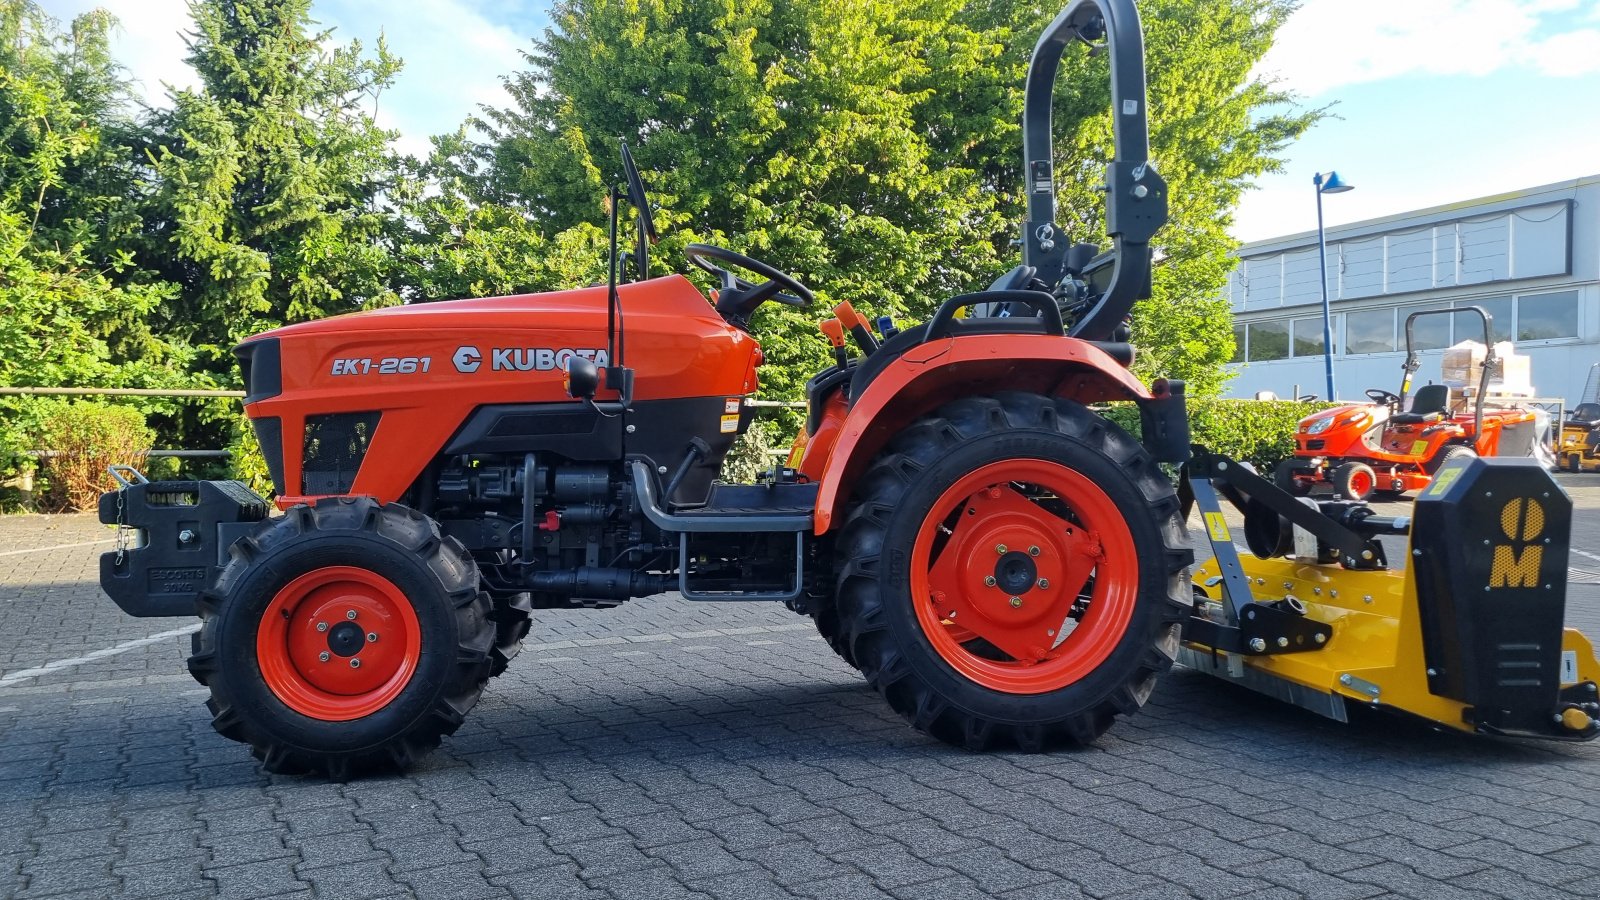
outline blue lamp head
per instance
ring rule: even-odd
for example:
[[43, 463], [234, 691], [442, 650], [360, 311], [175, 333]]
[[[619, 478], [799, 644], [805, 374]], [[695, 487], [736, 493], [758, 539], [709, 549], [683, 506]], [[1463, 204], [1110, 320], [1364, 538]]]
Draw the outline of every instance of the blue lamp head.
[[1325, 177], [1320, 174], [1316, 178], [1320, 193], [1326, 194], [1347, 192], [1353, 189], [1354, 185], [1344, 182], [1336, 171], [1329, 171]]

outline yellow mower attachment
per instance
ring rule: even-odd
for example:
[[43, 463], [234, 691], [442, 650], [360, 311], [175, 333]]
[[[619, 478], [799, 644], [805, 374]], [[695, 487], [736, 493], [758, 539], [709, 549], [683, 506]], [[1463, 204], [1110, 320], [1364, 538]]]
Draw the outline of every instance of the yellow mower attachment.
[[[1461, 458], [1448, 464], [1417, 500], [1411, 517], [1380, 517], [1364, 504], [1295, 498], [1232, 461], [1196, 448], [1185, 491], [1200, 507], [1216, 556], [1195, 571], [1196, 610], [1186, 627], [1179, 662], [1343, 722], [1349, 702], [1405, 712], [1463, 732], [1588, 741], [1600, 735], [1600, 662], [1588, 637], [1563, 625], [1572, 501], [1534, 460]], [[1221, 514], [1219, 497], [1230, 499], [1243, 511], [1250, 553], [1241, 558]], [[1378, 535], [1410, 535], [1405, 569], [1388, 568]]]

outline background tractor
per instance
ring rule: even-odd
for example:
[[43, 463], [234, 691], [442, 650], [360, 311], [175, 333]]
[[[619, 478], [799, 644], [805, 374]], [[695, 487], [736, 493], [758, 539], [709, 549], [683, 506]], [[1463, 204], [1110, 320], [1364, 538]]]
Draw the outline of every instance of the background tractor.
[[[275, 329], [237, 347], [247, 405], [284, 514], [235, 482], [146, 482], [134, 472], [100, 501], [101, 519], [138, 535], [101, 559], [102, 588], [132, 616], [200, 614], [188, 670], [206, 687], [215, 729], [250, 746], [269, 771], [348, 773], [407, 765], [460, 725], [491, 678], [512, 659], [537, 609], [609, 606], [673, 590], [692, 601], [769, 600], [813, 617], [820, 634], [915, 729], [975, 750], [1001, 745], [1029, 751], [1093, 741], [1119, 717], [1138, 712], [1178, 654], [1259, 689], [1269, 684], [1330, 716], [1394, 669], [1409, 679], [1396, 707], [1471, 730], [1565, 738], [1594, 738], [1596, 662], [1586, 640], [1561, 628], [1564, 591], [1566, 508], [1555, 485], [1480, 462], [1436, 482], [1464, 495], [1492, 484], [1517, 515], [1444, 516], [1435, 539], [1416, 539], [1417, 559], [1439, 564], [1392, 572], [1374, 536], [1406, 530], [1359, 504], [1307, 505], [1227, 460], [1189, 446], [1183, 384], [1160, 379], [1147, 388], [1128, 372], [1127, 314], [1151, 290], [1152, 238], [1166, 219], [1166, 187], [1148, 157], [1142, 37], [1132, 0], [1073, 0], [1038, 40], [1027, 77], [1023, 131], [1027, 203], [1022, 263], [984, 291], [948, 298], [926, 323], [874, 331], [847, 302], [821, 325], [836, 361], [809, 381], [807, 426], [785, 466], [752, 485], [717, 482], [720, 461], [749, 420], [762, 354], [750, 324], [762, 303], [811, 304], [808, 286], [766, 262], [712, 245], [689, 245], [689, 260], [719, 280], [712, 304], [682, 276], [648, 276], [654, 229], [643, 182], [624, 147], [622, 186], [612, 188], [610, 284], [578, 290], [389, 308]], [[1050, 120], [1053, 84], [1064, 52], [1078, 42], [1108, 58], [1114, 149], [1105, 177], [1109, 250], [1067, 241], [1056, 220]], [[1190, 584], [1185, 502], [1199, 506], [1218, 559], [1214, 572]], [[1466, 523], [1502, 522], [1504, 550], [1458, 566]], [[1262, 561], [1239, 560], [1217, 498], [1241, 503]], [[628, 282], [617, 241], [618, 202], [625, 192], [639, 219]], [[1139, 440], [1089, 407], [1110, 400], [1138, 405]], [[1306, 585], [1345, 598], [1382, 596], [1369, 610], [1300, 602]], [[1500, 581], [1516, 602], [1485, 605], [1472, 580]], [[1515, 691], [1484, 681], [1501, 661], [1515, 666]], [[1158, 464], [1188, 462], [1181, 493]], [[1440, 502], [1484, 505], [1450, 492]]]
[[1600, 470], [1600, 363], [1591, 365], [1583, 393], [1576, 406], [1569, 410], [1557, 436], [1556, 456], [1559, 463], [1571, 472]]
[[[1340, 406], [1307, 417], [1298, 424], [1294, 457], [1280, 463], [1273, 474], [1276, 485], [1300, 496], [1308, 495], [1319, 484], [1328, 484], [1336, 496], [1352, 500], [1365, 500], [1375, 495], [1389, 499], [1426, 487], [1435, 473], [1449, 460], [1466, 456], [1499, 456], [1503, 436], [1511, 429], [1533, 429], [1536, 418], [1531, 411], [1512, 408], [1485, 409], [1491, 380], [1497, 377], [1499, 361], [1491, 339], [1491, 316], [1478, 306], [1426, 311], [1409, 314], [1404, 324], [1407, 352], [1399, 394], [1375, 388], [1366, 392], [1372, 403]], [[1420, 361], [1412, 325], [1421, 316], [1472, 314], [1480, 319], [1486, 355], [1479, 368], [1478, 384], [1461, 400], [1453, 401], [1450, 387], [1432, 382], [1416, 390], [1407, 409], [1406, 402]]]

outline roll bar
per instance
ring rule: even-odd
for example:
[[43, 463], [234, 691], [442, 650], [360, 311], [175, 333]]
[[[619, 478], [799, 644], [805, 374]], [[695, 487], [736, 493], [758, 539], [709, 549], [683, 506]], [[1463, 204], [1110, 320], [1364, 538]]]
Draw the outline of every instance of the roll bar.
[[1475, 424], [1474, 429], [1475, 438], [1482, 433], [1485, 400], [1492, 377], [1497, 374], [1500, 361], [1496, 353], [1492, 335], [1492, 316], [1479, 305], [1444, 309], [1424, 310], [1409, 314], [1404, 324], [1407, 355], [1403, 364], [1403, 378], [1401, 386], [1399, 407], [1403, 408], [1404, 402], [1410, 391], [1413, 374], [1420, 368], [1420, 359], [1415, 345], [1413, 323], [1417, 318], [1435, 315], [1446, 315], [1453, 316], [1459, 313], [1474, 313], [1481, 319], [1486, 355], [1481, 368], [1474, 409]]
[[1107, 172], [1107, 230], [1113, 241], [1114, 267], [1107, 288], [1072, 326], [1071, 335], [1090, 340], [1107, 340], [1138, 299], [1149, 297], [1152, 260], [1150, 239], [1167, 220], [1167, 186], [1149, 162], [1144, 53], [1139, 14], [1132, 0], [1073, 0], [1051, 23], [1036, 45], [1027, 73], [1023, 125], [1024, 159], [1028, 211], [1022, 234], [1023, 262], [1038, 269], [1037, 277], [1054, 288], [1066, 276], [1069, 245], [1055, 220], [1056, 200], [1053, 167], [1052, 105], [1054, 85], [1064, 51], [1077, 39], [1093, 47], [1102, 38], [1109, 51], [1114, 150]]

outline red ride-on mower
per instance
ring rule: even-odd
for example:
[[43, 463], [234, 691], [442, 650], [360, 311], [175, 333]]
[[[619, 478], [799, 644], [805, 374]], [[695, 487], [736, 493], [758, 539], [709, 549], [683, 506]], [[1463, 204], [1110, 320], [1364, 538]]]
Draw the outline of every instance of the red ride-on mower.
[[[1497, 375], [1499, 362], [1491, 338], [1491, 316], [1479, 307], [1420, 311], [1407, 317], [1405, 328], [1407, 348], [1400, 394], [1375, 389], [1366, 391], [1374, 403], [1343, 406], [1309, 416], [1299, 423], [1294, 457], [1279, 464], [1273, 475], [1277, 485], [1303, 497], [1322, 484], [1342, 498], [1363, 501], [1373, 496], [1392, 499], [1427, 486], [1436, 472], [1450, 459], [1469, 456], [1497, 456], [1506, 428], [1534, 423], [1534, 413], [1518, 409], [1484, 410], [1489, 381]], [[1432, 383], [1417, 389], [1408, 411], [1401, 412], [1420, 361], [1413, 334], [1413, 323], [1418, 317], [1471, 312], [1481, 318], [1486, 354], [1470, 411], [1452, 408], [1449, 387]]]

